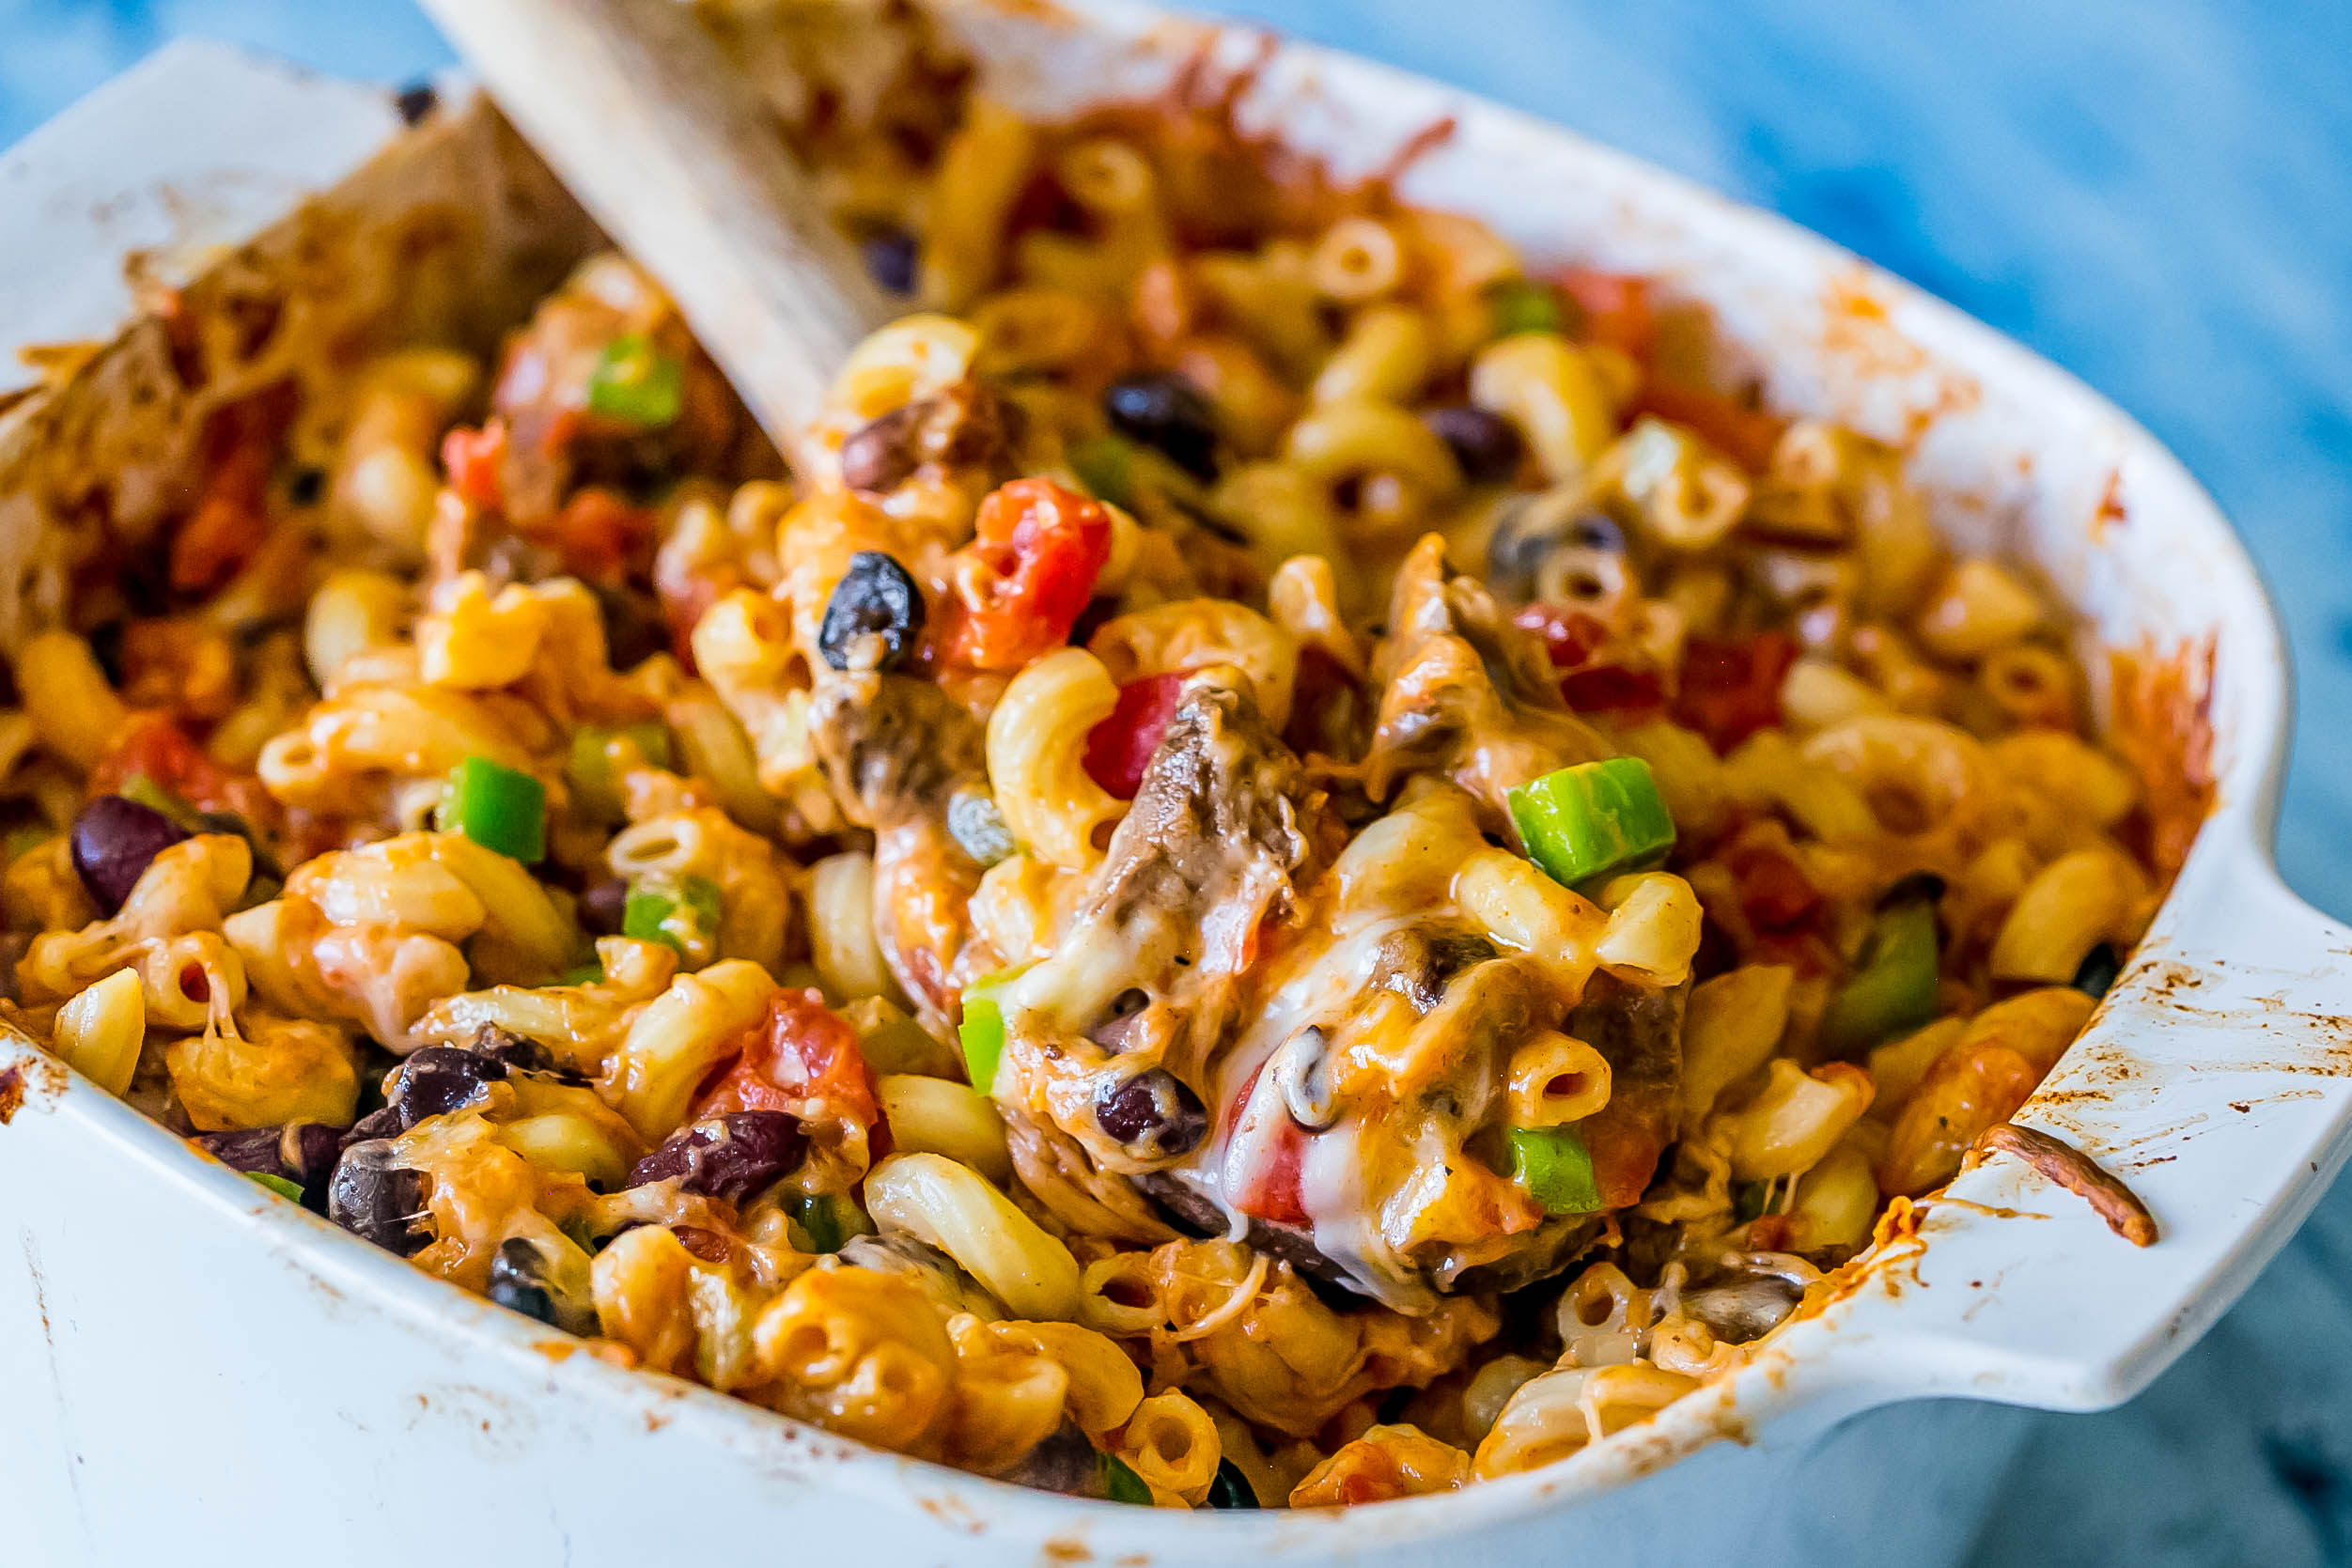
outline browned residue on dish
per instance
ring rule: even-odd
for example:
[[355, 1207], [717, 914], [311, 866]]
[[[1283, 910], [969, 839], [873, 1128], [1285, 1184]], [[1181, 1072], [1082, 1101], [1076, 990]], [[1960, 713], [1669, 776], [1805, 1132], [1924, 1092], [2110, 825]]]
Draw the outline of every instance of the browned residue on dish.
[[2133, 765], [2142, 784], [2143, 801], [2133, 825], [2159, 878], [2167, 882], [2177, 874], [2214, 800], [2211, 706], [2217, 643], [2211, 632], [2160, 655], [2151, 646], [2109, 652], [2113, 717], [2110, 738]]
[[1973, 409], [1982, 399], [1981, 388], [1973, 379], [1941, 365], [1934, 355], [1894, 327], [1886, 304], [1872, 291], [1868, 272], [1857, 266], [1831, 276], [1822, 292], [1820, 347], [1843, 362], [1847, 371], [1861, 382], [1915, 383], [1907, 393], [1903, 429], [1898, 432], [1876, 432], [1907, 450], [1916, 445], [1941, 417]]
[[1924, 1288], [1917, 1265], [1927, 1245], [1920, 1234], [1931, 1200], [1917, 1201], [1897, 1195], [1876, 1222], [1870, 1246], [1809, 1286], [1789, 1322], [1820, 1315], [1837, 1304], [1859, 1296], [1873, 1281], [1881, 1281], [1890, 1298], [1901, 1295], [1906, 1274], [1911, 1286]]
[[2048, 1180], [2084, 1199], [2115, 1234], [2138, 1247], [2152, 1247], [2157, 1239], [2157, 1226], [2146, 1204], [2122, 1182], [2073, 1146], [2047, 1133], [2004, 1122], [1994, 1125], [1978, 1137], [1970, 1156], [1973, 1163], [1999, 1152], [2015, 1156]]
[[24, 1094], [23, 1075], [21, 1068], [13, 1066], [0, 1070], [0, 1125], [8, 1124], [23, 1103]]
[[2108, 529], [2128, 523], [2128, 514], [2121, 496], [2121, 470], [2111, 470], [2092, 520], [2090, 534], [2094, 543], [2104, 542]]

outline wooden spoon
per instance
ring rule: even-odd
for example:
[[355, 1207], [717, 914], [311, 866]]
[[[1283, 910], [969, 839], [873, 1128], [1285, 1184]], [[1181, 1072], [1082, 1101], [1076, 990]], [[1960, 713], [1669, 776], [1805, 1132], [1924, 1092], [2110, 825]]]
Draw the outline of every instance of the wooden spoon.
[[494, 100], [604, 229], [662, 285], [776, 445], [803, 472], [822, 472], [808, 442], [833, 377], [857, 341], [894, 314], [848, 240], [833, 225], [808, 175], [781, 141], [766, 107], [681, 0], [423, 0], [425, 8], [484, 81]]

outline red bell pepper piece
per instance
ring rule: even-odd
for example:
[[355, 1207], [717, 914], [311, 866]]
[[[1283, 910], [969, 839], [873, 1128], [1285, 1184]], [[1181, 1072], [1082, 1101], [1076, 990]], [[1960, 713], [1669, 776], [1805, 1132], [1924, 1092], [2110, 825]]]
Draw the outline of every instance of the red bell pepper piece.
[[1111, 551], [1110, 516], [1099, 504], [1041, 478], [1009, 482], [989, 495], [978, 510], [976, 537], [965, 551], [986, 568], [981, 574], [958, 574], [958, 593], [950, 601], [942, 645], [946, 660], [978, 669], [1013, 670], [1067, 641]]

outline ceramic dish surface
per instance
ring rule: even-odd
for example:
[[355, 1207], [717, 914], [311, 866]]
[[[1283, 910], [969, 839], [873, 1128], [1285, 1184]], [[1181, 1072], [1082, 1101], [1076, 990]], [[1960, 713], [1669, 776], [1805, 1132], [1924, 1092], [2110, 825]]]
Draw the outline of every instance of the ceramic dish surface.
[[[1577, 1507], [1668, 1463], [1737, 1464], [1737, 1443], [1786, 1440], [1877, 1403], [1938, 1395], [2087, 1410], [2127, 1399], [2213, 1322], [2291, 1233], [2344, 1159], [2352, 1096], [2352, 936], [2288, 893], [2269, 860], [2289, 695], [2282, 639], [2250, 563], [2208, 497], [2142, 429], [2061, 371], [1818, 239], [1552, 128], [1381, 67], [1103, 0], [1055, 7], [951, 5], [940, 12], [997, 95], [1039, 116], [1156, 92], [1205, 56], [1247, 76], [1239, 120], [1355, 175], [1403, 164], [1402, 199], [1485, 220], [1530, 256], [1654, 276], [1671, 297], [1705, 305], [1778, 411], [1821, 416], [1899, 446], [1949, 537], [2031, 559], [2082, 616], [2082, 642], [2162, 676], [2105, 693], [2109, 703], [2170, 706], [2181, 733], [2209, 733], [2214, 807], [2154, 925], [2090, 1025], [2017, 1120], [2062, 1136], [2132, 1185], [2162, 1226], [2158, 1246], [2125, 1248], [2086, 1207], [2012, 1160], [1977, 1167], [1879, 1247], [1826, 1309], [1787, 1325], [1751, 1364], [1565, 1462], [1449, 1495], [1336, 1513], [1167, 1516], [1058, 1498], [874, 1451], [675, 1381], [614, 1369], [537, 1325], [429, 1279], [253, 1188], [18, 1038], [0, 1047], [0, 1518], [31, 1561], [227, 1560], [251, 1550], [223, 1521], [269, 1521], [268, 1540], [332, 1540], [354, 1561], [413, 1557], [418, 1500], [465, 1560], [641, 1562], [669, 1556], [687, 1526], [718, 1549], [839, 1552], [887, 1561], [1161, 1563], [1400, 1559], [1436, 1540], [1503, 1561], [1544, 1560], [1577, 1536]], [[191, 45], [165, 52], [0, 159], [0, 339], [43, 351], [47, 380], [0, 394], [0, 632], [12, 645], [64, 592], [42, 567], [45, 530], [71, 529], [71, 476], [99, 469], [132, 507], [183, 449], [190, 409], [173, 393], [156, 324], [121, 328], [151, 288], [221, 278], [275, 301], [295, 333], [489, 344], [599, 241], [593, 226], [497, 118], [455, 85], [422, 127], [404, 131], [382, 95]]]

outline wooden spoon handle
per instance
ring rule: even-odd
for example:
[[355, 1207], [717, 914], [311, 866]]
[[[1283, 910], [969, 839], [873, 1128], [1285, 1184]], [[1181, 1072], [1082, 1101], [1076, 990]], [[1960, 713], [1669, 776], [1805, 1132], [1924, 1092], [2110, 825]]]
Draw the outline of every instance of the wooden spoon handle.
[[851, 245], [831, 222], [810, 179], [781, 141], [766, 107], [680, 0], [424, 0], [425, 6], [514, 122], [608, 233], [662, 283], [771, 437], [803, 473], [811, 468], [806, 443], [832, 378], [855, 343], [892, 314]]

